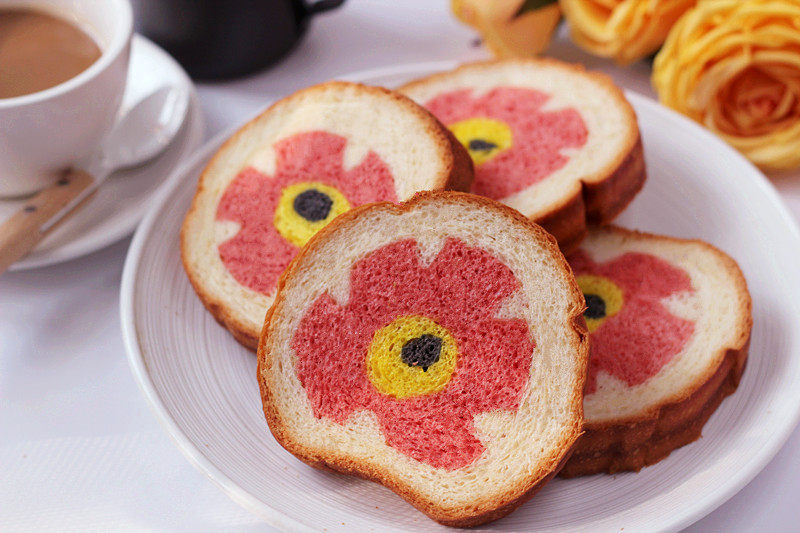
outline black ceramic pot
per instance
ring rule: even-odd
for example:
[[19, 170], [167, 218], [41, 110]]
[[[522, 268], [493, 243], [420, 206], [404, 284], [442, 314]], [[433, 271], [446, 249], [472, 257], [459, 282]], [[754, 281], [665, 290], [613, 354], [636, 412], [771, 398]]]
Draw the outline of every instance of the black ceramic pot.
[[283, 57], [299, 42], [306, 30], [312, 15], [338, 7], [345, 1], [343, 0], [133, 0], [137, 30], [152, 39], [175, 57], [194, 78], [207, 79], [231, 78], [244, 75], [266, 67]]

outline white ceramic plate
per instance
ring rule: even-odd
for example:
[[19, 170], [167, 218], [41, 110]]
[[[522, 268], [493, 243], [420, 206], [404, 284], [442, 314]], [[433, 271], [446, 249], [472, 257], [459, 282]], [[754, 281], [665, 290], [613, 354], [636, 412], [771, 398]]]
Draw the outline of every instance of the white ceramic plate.
[[[674, 452], [668, 459], [636, 473], [551, 481], [535, 498], [507, 517], [480, 529], [496, 531], [637, 531], [676, 530], [698, 520], [736, 493], [766, 465], [788, 437], [800, 415], [800, 297], [800, 237], [795, 223], [764, 176], [731, 148], [688, 120], [637, 94], [628, 95], [638, 114], [644, 140], [649, 177], [646, 187], [618, 221], [625, 226], [677, 236], [703, 238], [731, 254], [741, 265], [753, 294], [755, 323], [748, 366], [738, 392], [726, 400], [705, 427], [703, 439]], [[192, 290], [180, 265], [178, 232], [201, 168], [224, 140], [223, 135], [208, 144], [169, 179], [170, 190], [153, 207], [136, 234], [125, 265], [121, 297], [122, 324], [130, 362], [138, 382], [162, 422], [187, 457], [238, 502], [280, 528], [294, 530], [360, 531], [401, 529], [413, 531], [443, 530], [382, 486], [348, 477], [316, 471], [297, 460], [273, 441], [262, 415], [254, 355], [238, 345], [207, 313]], [[453, 66], [421, 65], [348, 77], [374, 84], [394, 86], [406, 79]]]
[[[141, 36], [135, 34], [132, 44], [128, 81], [121, 108], [130, 107], [152, 91], [167, 83], [179, 83], [191, 87], [190, 105], [186, 121], [177, 137], [164, 153], [146, 165], [116, 173], [103, 184], [90, 202], [54, 230], [25, 258], [12, 265], [11, 270], [23, 270], [54, 264], [81, 256], [104, 247], [132, 233], [158, 189], [181, 162], [198, 148], [203, 139], [203, 124], [202, 113], [191, 81], [178, 63], [158, 46]], [[4, 220], [20, 208], [25, 200], [0, 200], [0, 220]]]

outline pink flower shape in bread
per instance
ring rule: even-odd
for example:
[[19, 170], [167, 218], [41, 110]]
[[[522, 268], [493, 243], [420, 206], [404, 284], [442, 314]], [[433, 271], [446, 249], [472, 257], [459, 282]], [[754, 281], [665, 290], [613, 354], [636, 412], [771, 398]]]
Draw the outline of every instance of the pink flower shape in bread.
[[218, 250], [224, 265], [239, 283], [257, 292], [269, 294], [276, 288], [278, 278], [302, 245], [319, 229], [350, 207], [377, 201], [397, 201], [393, 178], [387, 166], [375, 152], [370, 151], [358, 165], [346, 171], [343, 165], [343, 155], [348, 139], [321, 130], [293, 135], [274, 144], [276, 159], [276, 173], [268, 176], [251, 167], [244, 168], [227, 187], [217, 208], [216, 220], [237, 222], [241, 226], [237, 234], [219, 245]]
[[291, 345], [297, 359], [297, 375], [306, 392], [315, 416], [343, 424], [353, 414], [364, 411], [374, 414], [386, 443], [407, 456], [437, 468], [452, 470], [467, 466], [480, 456], [485, 448], [477, 436], [473, 418], [478, 414], [498, 410], [516, 410], [527, 387], [534, 344], [525, 320], [495, 318], [501, 303], [522, 287], [510, 269], [485, 250], [467, 245], [450, 237], [429, 265], [421, 257], [415, 239], [400, 240], [377, 249], [353, 264], [350, 273], [350, 293], [346, 304], [340, 306], [327, 292], [311, 304], [296, 329]]
[[584, 314], [590, 331], [590, 358], [586, 394], [596, 392], [598, 372], [605, 371], [630, 386], [642, 384], [660, 372], [662, 368], [684, 349], [694, 330], [694, 323], [671, 313], [664, 303], [664, 299], [677, 294], [693, 290], [691, 280], [686, 272], [653, 255], [629, 252], [605, 263], [596, 263], [581, 249], [569, 256], [568, 260], [586, 298], [587, 308]]
[[475, 179], [472, 186], [473, 193], [500, 200], [541, 181], [564, 166], [570, 158], [561, 151], [567, 148], [580, 148], [587, 142], [588, 132], [581, 115], [573, 108], [546, 111], [541, 109], [550, 98], [547, 94], [529, 88], [497, 87], [478, 97], [473, 96], [473, 89], [456, 90], [438, 95], [424, 105], [443, 123], [448, 126], [467, 149], [475, 163]]

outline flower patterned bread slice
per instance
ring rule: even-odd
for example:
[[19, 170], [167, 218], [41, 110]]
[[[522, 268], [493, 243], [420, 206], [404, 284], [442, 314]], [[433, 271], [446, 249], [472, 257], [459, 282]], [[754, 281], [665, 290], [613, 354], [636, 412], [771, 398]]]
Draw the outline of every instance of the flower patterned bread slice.
[[578, 283], [584, 293], [587, 306], [584, 314], [590, 334], [590, 364], [584, 402], [586, 431], [561, 474], [567, 476], [640, 469], [666, 457], [673, 450], [699, 438], [704, 424], [723, 399], [736, 389], [745, 366], [752, 322], [750, 297], [741, 271], [731, 258], [706, 243], [669, 238], [610, 227], [592, 230], [580, 249], [568, 256]]
[[506, 515], [527, 499], [559, 470], [582, 429], [581, 403], [588, 355], [582, 295], [552, 237], [510, 208], [478, 196], [449, 192], [428, 192], [398, 206], [386, 203], [361, 207], [344, 214], [310, 240], [283, 275], [275, 302], [267, 315], [259, 346], [258, 377], [268, 426], [279, 443], [307, 464], [363, 477], [386, 485], [432, 518], [446, 525], [473, 526]]
[[182, 228], [182, 259], [191, 283], [208, 310], [244, 345], [255, 350], [265, 313], [274, 299], [278, 278], [298, 250], [318, 231], [337, 216], [355, 206], [378, 201], [403, 201], [419, 190], [468, 189], [472, 178], [472, 164], [464, 149], [432, 115], [402, 95], [384, 89], [343, 82], [331, 82], [302, 90], [280, 101], [241, 128], [218, 152], [201, 175], [194, 201]]
[[645, 180], [643, 153], [635, 113], [618, 87], [607, 77], [598, 73], [587, 73], [579, 66], [548, 59], [516, 59], [463, 65], [453, 71], [438, 74], [406, 84], [400, 90], [427, 108], [449, 128], [468, 150], [476, 165], [472, 192], [498, 200], [518, 210], [553, 234], [564, 251], [574, 249], [586, 234], [586, 223], [606, 224], [622, 211], [640, 190]]

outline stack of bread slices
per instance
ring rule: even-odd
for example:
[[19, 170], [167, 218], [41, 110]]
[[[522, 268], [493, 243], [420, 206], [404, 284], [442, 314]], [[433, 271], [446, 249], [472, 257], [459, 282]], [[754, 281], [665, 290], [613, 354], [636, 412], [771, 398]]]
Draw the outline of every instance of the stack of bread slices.
[[745, 366], [751, 324], [750, 299], [742, 273], [732, 259], [709, 244], [635, 232], [608, 225], [632, 201], [645, 182], [644, 156], [634, 110], [608, 77], [552, 60], [511, 60], [472, 64], [411, 82], [396, 91], [335, 81], [306, 89], [281, 100], [247, 124], [224, 145], [203, 172], [181, 234], [182, 263], [205, 308], [245, 346], [258, 351], [258, 380], [268, 428], [282, 446], [307, 464], [381, 482], [440, 524], [475, 526], [508, 515], [552, 478], [642, 469], [699, 437], [705, 422], [737, 386]]

